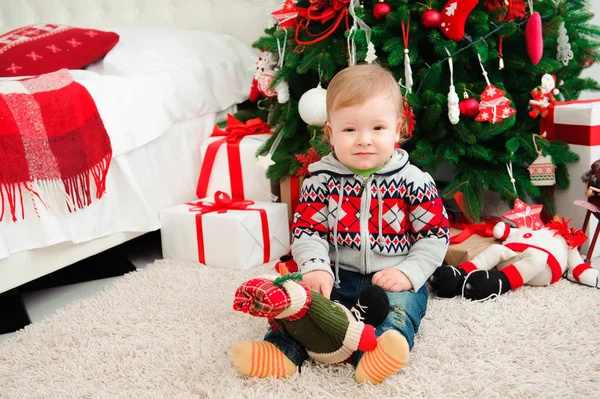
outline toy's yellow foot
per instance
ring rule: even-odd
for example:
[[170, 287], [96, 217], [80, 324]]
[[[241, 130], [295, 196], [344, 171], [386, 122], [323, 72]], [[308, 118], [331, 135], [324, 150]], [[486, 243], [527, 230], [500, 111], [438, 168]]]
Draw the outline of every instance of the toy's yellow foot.
[[274, 345], [268, 342], [262, 341], [263, 342], [241, 341], [233, 345], [232, 352], [232, 361], [235, 368], [242, 374], [247, 376], [264, 378], [267, 377], [286, 378], [296, 373], [297, 369], [296, 365], [282, 352]]
[[405, 337], [396, 330], [387, 330], [378, 338], [376, 350], [364, 353], [357, 367], [355, 374], [355, 378], [358, 383], [369, 382], [373, 384], [378, 384], [390, 376], [393, 375], [406, 365], [409, 359], [409, 345]]

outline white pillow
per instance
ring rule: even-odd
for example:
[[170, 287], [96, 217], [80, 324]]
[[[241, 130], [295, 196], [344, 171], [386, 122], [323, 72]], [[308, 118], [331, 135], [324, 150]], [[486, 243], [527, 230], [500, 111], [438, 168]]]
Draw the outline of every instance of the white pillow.
[[256, 54], [253, 49], [236, 38], [229, 35], [211, 32], [150, 28], [122, 28], [111, 30], [119, 34], [120, 39], [116, 46], [102, 59], [89, 66], [87, 70], [103, 75], [130, 77], [144, 75], [171, 75], [179, 84], [177, 93], [191, 101], [202, 101], [204, 105], [202, 114], [221, 111], [246, 100], [249, 94]]

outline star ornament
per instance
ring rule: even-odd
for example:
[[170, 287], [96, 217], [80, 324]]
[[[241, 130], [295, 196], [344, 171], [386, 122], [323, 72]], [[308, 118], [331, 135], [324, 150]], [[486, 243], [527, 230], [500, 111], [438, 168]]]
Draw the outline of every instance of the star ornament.
[[502, 216], [515, 223], [518, 228], [530, 228], [534, 230], [539, 230], [545, 225], [540, 218], [540, 214], [544, 205], [537, 205], [539, 204], [531, 205], [527, 204], [520, 199], [516, 199], [512, 210], [503, 214]]
[[271, 13], [277, 20], [281, 28], [291, 27], [295, 27], [297, 18], [299, 14], [299, 10], [292, 0], [285, 0], [283, 8], [275, 11]]
[[272, 154], [268, 154], [264, 156], [260, 155], [256, 158], [258, 159], [257, 164], [261, 166], [266, 170], [270, 167], [269, 166], [275, 165], [275, 163], [272, 159]]

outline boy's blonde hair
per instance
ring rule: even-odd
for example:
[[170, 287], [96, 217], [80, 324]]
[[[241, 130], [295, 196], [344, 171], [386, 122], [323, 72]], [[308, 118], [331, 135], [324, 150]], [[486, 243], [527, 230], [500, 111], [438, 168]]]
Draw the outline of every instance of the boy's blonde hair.
[[[401, 142], [405, 138], [407, 131], [406, 117], [404, 111], [403, 100], [399, 85], [396, 81], [393, 75], [389, 71], [378, 64], [358, 64], [344, 69], [336, 74], [327, 87], [326, 103], [327, 115], [339, 108], [349, 107], [362, 104], [370, 98], [380, 95], [389, 95], [391, 100], [394, 104], [398, 111], [398, 117], [401, 122], [401, 130], [400, 128]], [[325, 137], [329, 138], [330, 131], [327, 127]]]

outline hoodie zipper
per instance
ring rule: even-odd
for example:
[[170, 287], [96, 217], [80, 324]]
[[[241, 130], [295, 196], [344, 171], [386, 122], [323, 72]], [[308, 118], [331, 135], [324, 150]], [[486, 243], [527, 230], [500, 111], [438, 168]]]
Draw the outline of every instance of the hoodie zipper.
[[370, 266], [368, 260], [369, 242], [368, 238], [369, 234], [368, 227], [368, 219], [370, 203], [370, 191], [369, 187], [370, 183], [373, 179], [373, 175], [370, 175], [365, 181], [363, 177], [363, 184], [361, 196], [360, 226], [361, 242], [360, 252], [361, 262], [361, 268], [365, 275], [370, 273]]

